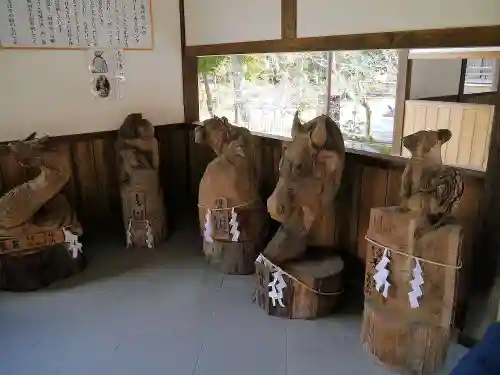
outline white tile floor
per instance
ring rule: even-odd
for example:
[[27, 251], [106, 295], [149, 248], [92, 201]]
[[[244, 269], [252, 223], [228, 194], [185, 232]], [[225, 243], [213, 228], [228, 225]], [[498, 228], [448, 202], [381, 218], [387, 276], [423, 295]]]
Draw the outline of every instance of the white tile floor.
[[[83, 274], [42, 291], [22, 294], [0, 293], [0, 375], [97, 375], [101, 374], [178, 375], [283, 375], [380, 375], [388, 373], [374, 363], [362, 350], [359, 341], [360, 316], [338, 315], [315, 321], [291, 321], [267, 316], [251, 302], [254, 280], [253, 276], [223, 276], [207, 265], [199, 252], [199, 243], [193, 240], [197, 235], [191, 231], [177, 231], [165, 245], [154, 251], [133, 251], [114, 244], [87, 249], [95, 254], [90, 265]], [[466, 349], [455, 345], [450, 351], [446, 368], [439, 374], [447, 374]]]

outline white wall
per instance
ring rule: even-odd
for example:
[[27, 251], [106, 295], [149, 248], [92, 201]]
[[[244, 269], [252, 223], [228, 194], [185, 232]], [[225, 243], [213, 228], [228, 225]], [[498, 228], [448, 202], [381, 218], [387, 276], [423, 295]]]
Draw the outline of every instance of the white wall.
[[482, 26], [500, 24], [500, 0], [364, 0], [298, 0], [298, 19], [297, 24], [299, 37], [304, 37], [394, 31], [473, 26]]
[[128, 113], [141, 112], [154, 124], [161, 124], [183, 122], [183, 104], [179, 0], [152, 0], [155, 37], [155, 49], [151, 51], [126, 51], [124, 55], [126, 80], [122, 100], [116, 101], [93, 99], [90, 89], [89, 59], [88, 52], [80, 51], [0, 50], [0, 141], [19, 139], [34, 131], [51, 135], [62, 135], [93, 132], [117, 129]]
[[184, 0], [186, 31], [186, 45], [196, 45], [240, 42], [281, 38], [281, 0]]
[[453, 95], [458, 95], [461, 69], [461, 59], [424, 59], [422, 60], [413, 60], [410, 94], [410, 98], [414, 99]]

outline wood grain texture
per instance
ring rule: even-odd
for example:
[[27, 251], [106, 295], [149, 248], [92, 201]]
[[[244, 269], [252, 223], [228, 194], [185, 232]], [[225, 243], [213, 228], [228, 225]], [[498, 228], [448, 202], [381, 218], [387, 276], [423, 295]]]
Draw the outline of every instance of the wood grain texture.
[[297, 0], [281, 0], [281, 36], [283, 39], [288, 38], [297, 38]]
[[340, 35], [319, 37], [291, 38], [234, 43], [190, 46], [186, 46], [185, 51], [186, 55], [195, 56], [234, 54], [265, 53], [340, 50], [377, 49], [439, 48], [454, 47], [474, 47], [500, 45], [500, 25], [475, 27], [439, 29], [362, 34]]

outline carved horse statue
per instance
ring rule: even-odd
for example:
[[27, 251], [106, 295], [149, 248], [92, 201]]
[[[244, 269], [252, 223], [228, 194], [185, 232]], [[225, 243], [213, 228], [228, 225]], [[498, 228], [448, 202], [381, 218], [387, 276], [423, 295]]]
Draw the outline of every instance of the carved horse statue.
[[[339, 187], [343, 170], [345, 157], [345, 148], [341, 132], [337, 123], [326, 115], [317, 117], [310, 121], [302, 124], [296, 111], [292, 128], [292, 141], [285, 143], [283, 152], [279, 167], [279, 179], [276, 187], [267, 203], [269, 212], [272, 218], [282, 223], [281, 233], [284, 237], [280, 240], [272, 241], [264, 253], [267, 257], [278, 263], [298, 257], [306, 250], [306, 246], [331, 247], [334, 243], [333, 233], [334, 219], [334, 199]], [[282, 244], [283, 240], [287, 245]]]
[[82, 229], [66, 198], [60, 192], [70, 178], [71, 172], [65, 163], [60, 161], [60, 154], [47, 147], [48, 136], [37, 139], [35, 132], [23, 140], [13, 142], [1, 147], [2, 154], [9, 154], [22, 166], [38, 170], [38, 176], [10, 190], [0, 198], [0, 237], [9, 238], [15, 237], [20, 238], [42, 232], [66, 228], [75, 234], [82, 235]]

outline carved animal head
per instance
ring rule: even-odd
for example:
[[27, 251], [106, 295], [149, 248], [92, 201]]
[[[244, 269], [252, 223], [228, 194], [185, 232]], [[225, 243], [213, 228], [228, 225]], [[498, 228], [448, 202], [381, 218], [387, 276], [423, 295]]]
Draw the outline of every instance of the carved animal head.
[[[286, 224], [292, 222], [303, 227], [296, 230], [309, 230], [316, 217], [320, 216], [322, 212], [332, 208], [333, 200], [340, 182], [345, 158], [345, 149], [341, 132], [338, 125], [329, 117], [324, 115], [302, 124], [296, 112], [292, 128], [292, 141], [285, 144], [279, 167], [279, 179], [276, 187], [267, 203], [269, 212], [274, 219]], [[296, 217], [303, 217], [298, 221]]]
[[124, 139], [149, 139], [154, 138], [154, 128], [152, 124], [146, 119], [144, 119], [140, 113], [135, 113], [127, 116], [124, 122], [118, 131], [119, 138]]
[[41, 138], [36, 139], [36, 132], [30, 134], [26, 139], [18, 141], [14, 141], [6, 145], [2, 146], [2, 154], [9, 154], [18, 162], [23, 165], [28, 166], [38, 166], [40, 163], [41, 154], [44, 149], [46, 149], [46, 143], [50, 137], [44, 136]]
[[[227, 146], [237, 135], [237, 128], [230, 124], [227, 118], [214, 116], [213, 118], [205, 120], [202, 125], [195, 128], [195, 143], [202, 144], [204, 143], [211, 147], [217, 155], [221, 155]], [[240, 147], [241, 154], [243, 151]]]
[[421, 160], [429, 156], [441, 159], [441, 146], [448, 141], [449, 141], [452, 135], [451, 131], [447, 129], [440, 129], [438, 130], [422, 130], [403, 138], [403, 145], [412, 153], [412, 159]]

